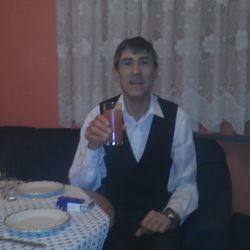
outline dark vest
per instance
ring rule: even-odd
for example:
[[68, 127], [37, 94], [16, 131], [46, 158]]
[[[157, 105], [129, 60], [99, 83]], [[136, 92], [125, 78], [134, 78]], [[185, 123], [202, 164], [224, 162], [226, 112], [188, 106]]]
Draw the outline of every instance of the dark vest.
[[[123, 145], [119, 146], [104, 146], [106, 154], [105, 158], [105, 162], [107, 169], [107, 177], [102, 180], [102, 192], [112, 203], [116, 209], [122, 207], [130, 207], [149, 210], [150, 209], [162, 210], [165, 206], [171, 194], [167, 190], [167, 186], [169, 175], [171, 164], [172, 166], [171, 152], [177, 109], [177, 105], [169, 101], [164, 100], [158, 97], [158, 101], [165, 117], [163, 118], [154, 115], [147, 142], [142, 156], [139, 162], [137, 162], [133, 154], [126, 132], [123, 133], [124, 139]], [[116, 101], [119, 96], [111, 98]], [[102, 111], [102, 102], [100, 105], [100, 110]]]

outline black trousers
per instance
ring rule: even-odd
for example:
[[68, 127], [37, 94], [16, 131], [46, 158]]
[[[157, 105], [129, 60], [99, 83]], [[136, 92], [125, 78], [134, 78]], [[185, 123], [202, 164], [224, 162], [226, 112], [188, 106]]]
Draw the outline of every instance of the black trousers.
[[135, 233], [139, 226], [136, 222], [136, 224], [130, 221], [130, 223], [122, 221], [119, 222], [116, 222], [110, 230], [107, 238], [104, 244], [104, 250], [174, 250], [178, 249], [177, 242], [178, 244], [178, 229], [165, 232], [166, 233], [155, 233], [141, 236], [136, 238]]

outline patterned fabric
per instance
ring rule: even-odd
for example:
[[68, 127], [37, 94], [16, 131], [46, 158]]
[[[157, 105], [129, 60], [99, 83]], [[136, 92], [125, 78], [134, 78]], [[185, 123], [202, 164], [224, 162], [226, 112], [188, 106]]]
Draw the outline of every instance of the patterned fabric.
[[[44, 199], [39, 199], [19, 198], [15, 201], [0, 200], [0, 236], [11, 237], [18, 239], [29, 240], [31, 241], [45, 243], [48, 247], [45, 249], [76, 250], [101, 250], [109, 229], [109, 218], [97, 204], [90, 210], [84, 213], [78, 212], [70, 212], [71, 217], [70, 221], [61, 227], [47, 232], [37, 233], [33, 233], [15, 232], [8, 229], [3, 223], [4, 219], [7, 215], [24, 209], [43, 208], [55, 208], [57, 199], [57, 195], [53, 197]], [[88, 197], [80, 188], [67, 185], [63, 194], [63, 195], [89, 199]], [[15, 249], [22, 250], [30, 250], [30, 247], [8, 242], [0, 241], [0, 249], [3, 250]]]

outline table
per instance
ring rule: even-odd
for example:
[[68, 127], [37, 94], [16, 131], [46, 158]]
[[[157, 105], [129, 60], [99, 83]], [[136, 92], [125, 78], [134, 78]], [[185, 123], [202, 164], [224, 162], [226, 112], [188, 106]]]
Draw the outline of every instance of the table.
[[[98, 250], [102, 249], [105, 240], [110, 226], [112, 223], [114, 216], [113, 208], [106, 198], [102, 197], [101, 195], [94, 192], [84, 191], [78, 187], [66, 185], [63, 193], [59, 195], [71, 196], [79, 198], [92, 199], [96, 201], [96, 204], [93, 208], [86, 212], [69, 212], [71, 216], [69, 223], [66, 224], [59, 228], [48, 231], [50, 232], [36, 233], [14, 232], [8, 229], [3, 223], [3, 221], [6, 215], [23, 209], [40, 208], [55, 208], [58, 195], [48, 198], [28, 198], [20, 197], [15, 201], [0, 200], [0, 235], [17, 239], [29, 240], [46, 244], [46, 249], [71, 250], [77, 249], [88, 250]], [[33, 249], [30, 247], [12, 243], [0, 241], [0, 249], [2, 250], [13, 249], [24, 250]]]

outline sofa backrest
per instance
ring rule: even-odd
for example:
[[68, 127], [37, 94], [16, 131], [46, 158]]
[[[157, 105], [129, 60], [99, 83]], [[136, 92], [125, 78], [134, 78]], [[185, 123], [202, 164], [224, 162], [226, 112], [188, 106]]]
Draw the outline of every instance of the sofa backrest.
[[24, 127], [0, 127], [0, 166], [5, 166], [7, 169], [7, 175], [9, 176], [16, 177], [22, 180], [50, 180], [59, 181], [64, 183], [68, 183], [68, 171], [73, 159], [79, 139], [79, 129], [55, 129], [51, 128], [47, 129], [40, 129]]

